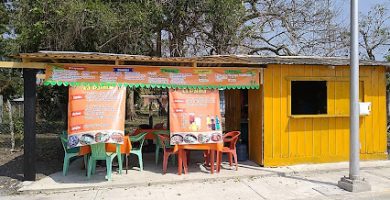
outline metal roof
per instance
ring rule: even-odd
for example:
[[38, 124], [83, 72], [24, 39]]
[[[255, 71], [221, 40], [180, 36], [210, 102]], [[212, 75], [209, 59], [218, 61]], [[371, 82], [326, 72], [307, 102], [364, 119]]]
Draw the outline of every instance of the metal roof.
[[[350, 59], [346, 57], [329, 57], [307, 56], [276, 56], [272, 57], [256, 56], [238, 56], [243, 59], [247, 59], [253, 62], [265, 64], [289, 64], [294, 65], [292, 64], [305, 65], [319, 65], [340, 66], [346, 66], [350, 64]], [[390, 62], [377, 61], [361, 60], [360, 59], [359, 64], [363, 66], [385, 66], [390, 67]]]
[[[194, 57], [155, 57], [138, 55], [116, 54], [107, 53], [87, 52], [55, 51], [42, 51], [35, 53], [22, 53], [12, 56], [16, 58], [20, 58], [24, 61], [33, 62], [64, 63], [106, 64], [125, 65], [144, 65], [167, 66], [187, 66], [210, 67], [225, 67], [229, 66], [240, 67], [265, 67], [269, 64], [304, 65], [317, 65], [340, 66], [347, 66], [350, 62], [349, 58], [343, 57], [327, 57], [305, 56], [268, 56], [246, 55], [218, 55]], [[362, 60], [359, 65], [366, 66], [383, 66], [390, 67], [390, 63], [381, 61], [368, 61]]]

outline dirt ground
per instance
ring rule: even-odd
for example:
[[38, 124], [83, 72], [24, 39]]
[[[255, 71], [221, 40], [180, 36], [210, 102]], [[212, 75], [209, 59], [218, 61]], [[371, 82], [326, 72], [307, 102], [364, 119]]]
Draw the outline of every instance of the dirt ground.
[[[10, 148], [8, 144], [10, 140], [9, 136], [0, 135], [0, 156], [0, 179], [0, 197], [3, 195], [7, 195], [16, 194], [18, 189], [20, 188], [23, 180], [23, 149], [19, 148], [14, 152], [10, 152]], [[54, 134], [39, 134], [37, 137], [37, 149], [36, 156], [37, 154], [36, 167], [37, 174], [36, 179], [38, 180], [43, 178], [51, 174], [62, 170], [63, 158], [64, 154], [58, 135]], [[155, 145], [151, 143], [145, 142], [143, 148], [143, 152], [154, 152]], [[129, 163], [136, 163], [138, 162], [135, 156], [131, 156]]]
[[[23, 149], [19, 147], [15, 152], [10, 152], [10, 139], [9, 135], [0, 135], [0, 196], [6, 194], [11, 194], [16, 192], [20, 185], [23, 180]], [[36, 167], [37, 175], [37, 179], [39, 179], [62, 169], [62, 164], [63, 152], [61, 144], [57, 134], [38, 134], [37, 137]]]
[[[10, 135], [0, 134], [0, 196], [4, 195], [15, 194], [20, 187], [23, 180], [23, 152], [22, 141], [17, 141], [17, 149], [13, 152], [10, 151]], [[62, 170], [62, 166], [64, 153], [60, 142], [58, 134], [46, 133], [48, 134], [37, 134], [36, 153], [36, 162], [37, 180], [38, 180], [55, 172]], [[147, 116], [139, 116], [138, 118], [128, 124], [126, 131], [131, 133], [140, 124], [148, 123], [148, 119]], [[142, 151], [149, 152], [154, 152], [154, 145], [149, 145], [145, 144]], [[162, 117], [154, 116], [154, 124], [164, 122], [166, 122], [166, 117]]]
[[[23, 149], [19, 148], [14, 152], [10, 152], [10, 148], [9, 145], [3, 145], [9, 143], [10, 139], [4, 135], [0, 135], [0, 156], [0, 179], [0, 197], [3, 195], [7, 195], [16, 194], [18, 189], [20, 188], [23, 180]], [[36, 151], [37, 158], [36, 162], [37, 180], [41, 179], [51, 174], [62, 170], [63, 158], [64, 154], [58, 135], [54, 134], [47, 134], [41, 135], [37, 135], [37, 153]], [[144, 152], [154, 152], [155, 145], [145, 142], [143, 149]], [[136, 163], [136, 157], [132, 156], [130, 159], [130, 163]]]

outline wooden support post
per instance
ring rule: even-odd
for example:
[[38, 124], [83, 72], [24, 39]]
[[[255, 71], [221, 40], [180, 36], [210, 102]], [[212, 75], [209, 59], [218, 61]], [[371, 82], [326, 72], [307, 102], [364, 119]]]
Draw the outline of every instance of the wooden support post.
[[120, 65], [124, 65], [125, 62], [122, 60], [115, 60], [115, 64], [116, 66]]
[[24, 181], [35, 181], [36, 177], [36, 167], [35, 165], [36, 159], [36, 110], [35, 112], [36, 104], [36, 75], [37, 71], [33, 69], [23, 69], [24, 85]]

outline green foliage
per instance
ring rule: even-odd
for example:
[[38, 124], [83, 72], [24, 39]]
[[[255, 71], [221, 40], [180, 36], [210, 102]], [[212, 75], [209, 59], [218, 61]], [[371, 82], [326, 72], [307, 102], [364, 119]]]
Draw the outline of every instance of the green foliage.
[[[9, 21], [8, 13], [7, 12], [5, 6], [5, 4], [1, 3], [0, 6], [0, 35], [1, 35], [7, 31], [8, 30], [7, 28]], [[0, 41], [2, 38], [3, 37], [0, 37]]]
[[[119, 1], [85, 0], [81, 1], [73, 0], [50, 0], [46, 1], [38, 0], [30, 1], [26, 0], [14, 1], [15, 11], [10, 12], [11, 23], [17, 35], [16, 39], [9, 40], [7, 46], [7, 52], [11, 53], [26, 52], [34, 52], [42, 50], [104, 52], [146, 55], [158, 55], [162, 48], [157, 44], [166, 43], [169, 51], [164, 54], [171, 56], [185, 56], [189, 48], [198, 49], [192, 53], [203, 54], [228, 53], [231, 47], [238, 46], [243, 37], [241, 33], [246, 32], [240, 27], [244, 24], [245, 8], [242, 2], [234, 0], [205, 0], [199, 1], [187, 0], [179, 1], [175, 0], [161, 1]], [[201, 46], [196, 42], [192, 48], [189, 40], [203, 41]], [[158, 36], [162, 34], [164, 39]]]
[[[9, 25], [15, 30], [16, 38], [0, 42], [2, 53], [34, 52], [41, 50], [105, 52], [158, 56], [185, 56], [238, 53], [257, 54], [298, 55], [338, 55], [343, 54], [348, 42], [348, 37], [343, 37], [346, 27], [336, 22], [339, 12], [336, 4], [332, 1], [320, 0], [316, 1], [304, 0], [300, 1], [258, 0], [147, 0], [116, 1], [98, 0], [18, 0], [13, 2], [13, 10], [7, 11], [2, 3], [0, 7], [0, 33]], [[379, 5], [372, 8], [367, 17], [362, 17], [361, 30], [361, 42], [362, 50], [367, 50], [368, 58], [374, 59], [373, 51], [378, 47], [388, 43], [388, 24], [389, 16], [386, 7]]]
[[163, 15], [161, 27], [161, 30], [166, 32], [168, 36], [169, 44], [169, 56], [174, 57], [185, 56], [188, 47], [185, 43], [188, 39], [194, 36], [194, 34], [198, 33], [203, 24], [200, 23], [205, 9], [205, 1], [184, 0], [180, 1], [176, 0], [166, 1], [162, 1], [161, 6]]
[[46, 1], [38, 0], [33, 1], [21, 0], [15, 3], [16, 12], [12, 12], [12, 23], [18, 36], [11, 44], [13, 50], [17, 52], [35, 52], [42, 49], [47, 50], [85, 51], [94, 52], [106, 52], [136, 54], [150, 54], [153, 50], [152, 40], [154, 35], [155, 22], [153, 20], [159, 19], [158, 10], [154, 3], [140, 1], [120, 2], [104, 1], [50, 0]]
[[10, 69], [0, 68], [0, 94], [3, 95], [3, 99], [5, 100], [14, 98], [21, 97], [23, 93], [23, 83], [22, 74], [20, 69]]
[[37, 101], [39, 106], [38, 113], [39, 119], [37, 120], [52, 120], [61, 121], [63, 117], [67, 117], [61, 115], [66, 115], [67, 103], [67, 92], [68, 88], [66, 87], [61, 87], [55, 86], [51, 87], [43, 86], [38, 86], [37, 89]]
[[8, 31], [9, 17], [4, 3], [0, 3], [0, 59], [1, 61], [1, 56], [6, 52], [4, 52], [6, 44], [5, 45], [5, 41], [2, 35]]
[[[184, 56], [187, 50], [185, 46], [189, 38], [204, 40], [212, 45], [205, 45], [209, 52], [203, 50], [202, 54], [227, 53], [230, 47], [238, 44], [236, 33], [242, 22], [241, 17], [245, 10], [243, 5], [240, 1], [232, 0], [195, 0], [143, 1], [139, 0], [123, 1], [86, 0], [21, 0], [13, 2], [13, 10], [6, 10], [2, 4], [0, 11], [1, 20], [0, 25], [12, 24], [17, 38], [11, 38], [4, 42], [4, 53], [9, 54], [23, 52], [36, 52], [40, 50], [67, 51], [100, 52], [120, 53], [144, 55], [161, 55], [161, 48], [157, 44], [167, 41], [169, 51], [164, 55], [177, 56]], [[57, 119], [65, 114], [64, 107], [67, 97], [64, 87], [38, 87], [38, 94], [39, 116], [43, 119]], [[22, 85], [21, 79], [17, 79], [17, 84], [10, 84], [2, 90], [8, 96], [20, 95], [20, 88], [13, 88]], [[8, 83], [13, 82], [14, 78], [6, 79], [8, 74], [4, 74], [1, 78]], [[135, 100], [139, 99], [137, 90]], [[160, 34], [165, 34], [161, 40]]]
[[118, 53], [123, 53], [143, 55], [154, 55], [154, 42], [157, 28], [162, 17], [160, 7], [151, 1], [132, 1], [130, 2], [123, 2], [114, 4], [118, 20], [116, 26], [113, 27], [113, 34], [98, 47], [102, 50]]
[[24, 124], [23, 119], [19, 119], [15, 121], [14, 124], [15, 125], [14, 129], [15, 135], [19, 136], [17, 137], [22, 137], [21, 140], [23, 139], [24, 128]]
[[239, 46], [242, 41], [246, 35], [247, 29], [240, 29], [245, 26], [243, 26], [245, 13], [245, 8], [243, 3], [239, 1], [235, 0], [224, 0], [223, 2], [220, 0], [208, 0], [206, 3], [206, 8], [208, 9], [205, 15], [205, 19], [206, 23], [209, 27], [209, 29], [204, 29], [204, 33], [207, 35], [206, 39], [206, 43], [212, 44], [212, 47], [209, 54], [224, 54], [229, 53], [230, 48]]
[[[9, 12], [11, 23], [17, 37], [7, 40], [5, 50], [7, 54], [23, 52], [36, 52], [40, 50], [67, 51], [104, 52], [149, 55], [154, 55], [154, 44], [158, 21], [161, 20], [161, 8], [155, 1], [136, 1], [70, 0], [21, 0], [13, 2], [14, 10]], [[64, 112], [66, 115], [66, 103], [67, 98], [66, 93], [67, 88], [63, 87], [38, 87], [38, 95], [39, 117], [46, 120], [64, 118]]]

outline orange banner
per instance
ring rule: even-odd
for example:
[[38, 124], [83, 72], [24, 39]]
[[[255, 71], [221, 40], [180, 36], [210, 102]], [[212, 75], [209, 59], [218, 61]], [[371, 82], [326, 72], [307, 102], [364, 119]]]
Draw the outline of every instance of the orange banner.
[[219, 90], [189, 90], [185, 89], [183, 90], [170, 90], [169, 95], [170, 126], [171, 138], [171, 144], [194, 144], [215, 143], [222, 142], [222, 127], [220, 109]]
[[96, 143], [123, 143], [125, 116], [126, 87], [118, 88], [120, 87], [101, 87], [97, 88], [93, 87], [69, 87], [69, 94], [68, 119], [68, 146], [69, 148], [88, 145]]
[[82, 66], [63, 65], [59, 66], [46, 66], [46, 76], [45, 85], [68, 85], [72, 86], [87, 85], [129, 86], [133, 87], [181, 88], [213, 89], [217, 88], [230, 89], [259, 89], [259, 74], [258, 69], [244, 68], [217, 68], [173, 67], [157, 67], [153, 66], [149, 67], [130, 67], [120, 66], [116, 67], [100, 66]]

